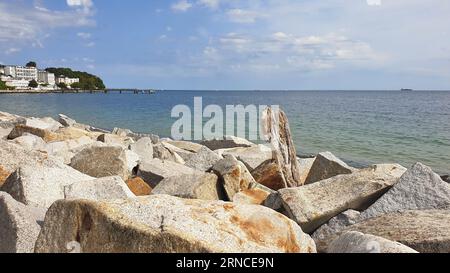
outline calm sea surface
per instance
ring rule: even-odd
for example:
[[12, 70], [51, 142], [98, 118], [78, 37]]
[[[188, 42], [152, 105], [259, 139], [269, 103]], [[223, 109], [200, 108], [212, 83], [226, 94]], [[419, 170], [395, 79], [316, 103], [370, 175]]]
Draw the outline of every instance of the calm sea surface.
[[230, 92], [204, 91], [162, 91], [155, 95], [117, 94], [74, 94], [0, 95], [0, 111], [30, 116], [50, 116], [55, 117], [60, 113], [65, 113], [80, 122], [103, 128], [123, 127], [138, 132], [149, 132], [163, 136], [170, 136], [171, 127], [175, 119], [170, 118], [171, 110], [175, 105], [184, 104], [192, 107], [195, 96], [203, 97], [203, 105], [216, 104], [221, 106], [230, 105], [280, 105], [289, 118], [293, 135], [299, 154], [312, 154], [323, 151], [330, 151], [353, 165], [397, 162], [407, 167], [419, 161], [431, 166], [439, 173], [450, 173], [450, 92], [416, 92], [382, 91], [365, 92], [351, 91], [304, 91], [300, 92], [286, 91], [234, 91]]

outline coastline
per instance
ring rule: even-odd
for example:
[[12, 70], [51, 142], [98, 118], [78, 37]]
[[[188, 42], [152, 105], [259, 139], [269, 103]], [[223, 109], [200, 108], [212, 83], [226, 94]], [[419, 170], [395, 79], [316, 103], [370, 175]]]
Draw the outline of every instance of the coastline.
[[55, 94], [74, 93], [103, 93], [106, 91], [104, 90], [0, 90], [0, 95], [3, 94]]

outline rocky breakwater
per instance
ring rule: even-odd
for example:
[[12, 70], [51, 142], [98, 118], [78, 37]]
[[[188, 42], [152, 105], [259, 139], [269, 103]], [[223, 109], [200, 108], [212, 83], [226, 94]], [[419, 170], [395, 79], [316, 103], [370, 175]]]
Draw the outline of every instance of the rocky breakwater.
[[303, 159], [297, 158], [286, 113], [268, 108], [263, 114], [263, 128], [267, 141], [266, 145], [256, 145], [246, 140], [230, 136], [200, 143], [163, 139], [151, 134], [140, 134], [119, 128], [107, 131], [80, 123], [63, 114], [56, 118], [31, 118], [0, 112], [0, 252], [67, 253], [75, 243], [82, 252], [94, 253], [141, 252], [175, 253], [179, 252], [254, 253], [268, 252], [289, 253], [341, 252], [345, 253], [364, 252], [399, 253], [434, 252], [450, 252], [450, 185], [426, 166], [419, 163], [408, 170], [398, 164], [380, 164], [364, 169], [353, 168], [329, 152], [320, 153], [315, 158]]

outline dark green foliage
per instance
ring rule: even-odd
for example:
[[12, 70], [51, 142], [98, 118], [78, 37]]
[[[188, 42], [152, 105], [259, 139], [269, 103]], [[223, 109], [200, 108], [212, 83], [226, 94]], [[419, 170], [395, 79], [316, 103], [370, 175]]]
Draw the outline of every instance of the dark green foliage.
[[57, 84], [58, 88], [65, 90], [66, 88], [67, 90], [67, 85], [64, 83], [59, 83]]
[[83, 86], [79, 83], [73, 83], [72, 85], [71, 83], [71, 88], [74, 89], [81, 89], [81, 86]]
[[6, 82], [0, 81], [0, 90], [7, 90], [8, 88], [5, 83]]
[[98, 89], [102, 90], [106, 88], [102, 80], [98, 77], [94, 75], [90, 74], [86, 72], [74, 71], [69, 68], [48, 68], [45, 70], [49, 72], [55, 74], [55, 77], [63, 76], [71, 78], [79, 78], [80, 80], [79, 85], [75, 85], [78, 87], [71, 86], [74, 88], [86, 90], [98, 90]]
[[30, 81], [28, 86], [32, 88], [37, 88], [39, 85], [36, 80], [32, 80]]
[[36, 68], [37, 67], [37, 63], [33, 61], [31, 61], [27, 63], [26, 66], [27, 67], [32, 67]]

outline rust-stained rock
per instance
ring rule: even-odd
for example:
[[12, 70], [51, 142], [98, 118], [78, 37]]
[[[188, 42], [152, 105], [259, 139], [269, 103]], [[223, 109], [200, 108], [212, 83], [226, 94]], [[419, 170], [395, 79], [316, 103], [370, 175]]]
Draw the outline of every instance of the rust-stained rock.
[[243, 190], [249, 189], [250, 185], [255, 182], [255, 180], [242, 162], [238, 161], [234, 156], [228, 155], [223, 159], [217, 162], [213, 167], [213, 171], [219, 176], [229, 200], [233, 200], [235, 194]]
[[104, 143], [108, 145], [119, 145], [125, 147], [130, 147], [128, 146], [134, 143], [134, 141], [132, 138], [128, 137], [124, 137], [113, 134], [102, 134], [98, 136], [97, 141], [103, 142]]
[[296, 149], [292, 139], [289, 123], [286, 114], [281, 110], [269, 107], [262, 113], [262, 123], [263, 133], [265, 137], [272, 146], [273, 150], [273, 163], [278, 166], [278, 167], [283, 188], [292, 187], [297, 187], [302, 185], [301, 182], [299, 165], [297, 159]]
[[130, 190], [137, 196], [146, 196], [151, 194], [152, 193], [152, 189], [142, 178], [138, 177], [133, 177], [135, 178], [130, 178], [126, 183]]
[[15, 139], [22, 136], [27, 133], [30, 134], [35, 135], [42, 138], [45, 142], [50, 142], [59, 140], [58, 139], [58, 135], [55, 133], [51, 131], [43, 129], [28, 126], [20, 124], [16, 125], [9, 135], [7, 139]]
[[67, 253], [67, 242], [79, 242], [82, 252], [91, 253], [218, 253], [269, 253], [273, 252], [290, 253], [312, 253], [316, 251], [314, 241], [292, 221], [283, 215], [262, 206], [240, 205], [218, 201], [191, 200], [162, 195], [153, 195], [134, 199], [105, 201], [61, 200], [54, 203], [47, 213], [43, 228], [36, 243], [35, 249], [36, 253]]
[[7, 171], [1, 166], [0, 167], [0, 189], [1, 187], [4, 183], [11, 173]]
[[272, 161], [267, 161], [251, 172], [251, 175], [254, 177], [255, 181], [273, 190], [279, 190], [287, 187], [283, 178], [282, 170], [280, 169], [280, 165]]
[[78, 139], [86, 136], [92, 139], [92, 140], [96, 140], [102, 133], [100, 132], [96, 132], [88, 131], [81, 129], [73, 127], [64, 127], [66, 128], [61, 128], [55, 132], [57, 135], [57, 141], [62, 141], [74, 139]]
[[71, 127], [61, 128], [54, 132], [49, 130], [27, 126], [20, 124], [16, 125], [9, 135], [7, 139], [14, 139], [19, 137], [27, 133], [41, 137], [44, 141], [48, 143], [52, 142], [69, 140], [74, 139], [78, 139], [84, 136], [87, 136], [93, 139], [97, 139], [97, 138], [100, 133], [95, 133]]
[[335, 216], [349, 209], [361, 211], [368, 208], [371, 205], [391, 187], [393, 186], [406, 171], [405, 167], [395, 164], [385, 164], [383, 165], [376, 165], [369, 168], [358, 171], [348, 175], [341, 175], [315, 183], [296, 188], [290, 188], [279, 190], [279, 194], [284, 208], [287, 212], [289, 216], [299, 224], [305, 232], [312, 232]]
[[322, 241], [316, 241], [317, 245], [321, 252], [327, 250], [332, 242], [342, 234], [351, 231], [355, 231], [381, 237], [389, 240], [398, 242], [411, 248], [421, 253], [450, 253], [450, 210], [422, 210], [420, 211], [408, 211], [386, 214], [355, 224], [332, 236]]
[[240, 192], [234, 195], [233, 200], [234, 203], [241, 204], [245, 204], [260, 205], [264, 204], [264, 202], [270, 194], [270, 193], [261, 189], [255, 188], [253, 189], [247, 189]]

